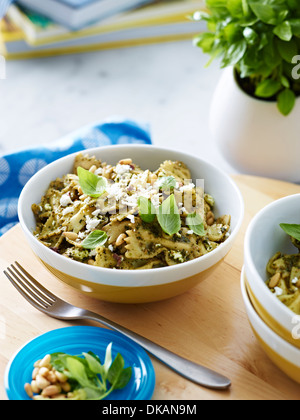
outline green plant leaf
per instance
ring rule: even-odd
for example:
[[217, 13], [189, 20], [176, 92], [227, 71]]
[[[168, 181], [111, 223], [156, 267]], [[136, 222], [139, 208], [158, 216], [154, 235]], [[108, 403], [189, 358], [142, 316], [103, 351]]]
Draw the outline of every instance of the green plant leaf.
[[249, 5], [253, 12], [257, 17], [259, 19], [263, 22], [267, 24], [274, 24], [277, 20], [275, 11], [273, 7], [265, 2], [255, 2], [251, 1], [250, 0]]
[[202, 48], [203, 52], [205, 53], [209, 53], [211, 50], [215, 40], [215, 36], [213, 34], [209, 33], [203, 33], [194, 38], [194, 45], [199, 47]]
[[269, 98], [273, 97], [276, 93], [278, 93], [281, 88], [281, 83], [275, 80], [270, 79], [266, 79], [257, 86], [255, 93], [256, 96], [263, 98]]
[[259, 39], [259, 37], [257, 33], [251, 28], [249, 27], [245, 27], [243, 31], [243, 35], [249, 45], [253, 45], [257, 43]]
[[79, 179], [79, 184], [82, 189], [83, 193], [90, 196], [94, 198], [97, 198], [101, 196], [105, 191], [107, 186], [107, 182], [106, 178], [102, 177], [100, 177], [85, 169], [81, 167], [78, 167], [77, 171]]
[[290, 236], [299, 241], [300, 241], [300, 225], [298, 224], [287, 224], [283, 223], [279, 225], [284, 231], [286, 233]]
[[281, 40], [289, 42], [287, 41], [290, 41], [292, 39], [293, 35], [292, 29], [290, 23], [287, 21], [285, 21], [275, 27], [273, 31]]
[[229, 11], [232, 16], [238, 18], [242, 18], [244, 15], [244, 11], [243, 4], [242, 0], [228, 0], [227, 3], [227, 7]]
[[285, 1], [277, 0], [253, 0], [249, 2], [249, 5], [255, 15], [264, 23], [270, 25], [277, 25], [281, 23], [288, 15], [289, 11], [286, 5]]
[[92, 250], [100, 246], [103, 246], [106, 242], [108, 238], [106, 232], [100, 230], [96, 230], [94, 231], [88, 235], [88, 237], [84, 239], [84, 241], [82, 243], [82, 247], [85, 249], [90, 249]]
[[172, 194], [164, 201], [158, 209], [157, 218], [159, 223], [161, 227], [164, 232], [171, 236], [179, 231], [181, 227], [181, 221], [179, 211], [175, 199], [174, 195]]
[[278, 107], [281, 113], [285, 116], [289, 115], [294, 108], [296, 100], [296, 96], [294, 92], [290, 89], [286, 89], [279, 93], [277, 100]]
[[289, 21], [291, 28], [293, 34], [297, 36], [300, 36], [300, 18], [293, 18], [289, 20]]
[[156, 216], [156, 210], [150, 199], [141, 196], [138, 199], [139, 214], [142, 220], [147, 223], [151, 223], [155, 220]]
[[195, 212], [191, 214], [189, 214], [186, 218], [186, 223], [189, 227], [196, 235], [201, 236], [205, 236], [205, 230], [202, 217], [198, 214]]
[[298, 53], [298, 47], [296, 42], [292, 39], [288, 42], [283, 41], [279, 39], [278, 38], [276, 44], [281, 57], [288, 63], [292, 63], [293, 57], [297, 55]]
[[237, 64], [243, 57], [247, 49], [247, 43], [245, 39], [230, 45], [222, 61], [221, 66], [221, 67], [225, 67]]

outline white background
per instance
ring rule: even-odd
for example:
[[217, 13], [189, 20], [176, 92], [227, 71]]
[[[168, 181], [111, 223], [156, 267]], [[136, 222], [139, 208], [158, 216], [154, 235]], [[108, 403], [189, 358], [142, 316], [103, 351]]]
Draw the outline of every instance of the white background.
[[218, 63], [214, 63], [208, 68], [204, 68], [208, 58], [199, 48], [194, 47], [192, 41], [185, 41], [111, 50], [78, 55], [19, 61], [8, 61], [6, 65], [6, 80], [0, 80], [0, 155], [34, 144], [46, 144], [56, 140], [81, 126], [115, 116], [122, 116], [150, 125], [153, 143], [195, 154], [217, 164], [229, 173], [235, 172], [221, 157], [211, 138], [208, 124], [209, 108], [213, 92], [221, 73]]

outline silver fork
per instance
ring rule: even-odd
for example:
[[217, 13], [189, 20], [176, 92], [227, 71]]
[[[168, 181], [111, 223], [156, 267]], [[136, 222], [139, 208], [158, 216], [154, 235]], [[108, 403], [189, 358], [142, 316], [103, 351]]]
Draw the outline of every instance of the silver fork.
[[152, 355], [184, 377], [198, 384], [207, 388], [222, 390], [227, 389], [231, 384], [230, 380], [223, 376], [205, 367], [199, 365], [181, 357], [170, 351], [131, 331], [95, 313], [72, 305], [59, 298], [46, 289], [39, 283], [17, 262], [14, 263], [3, 272], [13, 285], [30, 304], [40, 311], [54, 318], [65, 320], [74, 320], [83, 319], [96, 321], [109, 328], [117, 331], [141, 346]]

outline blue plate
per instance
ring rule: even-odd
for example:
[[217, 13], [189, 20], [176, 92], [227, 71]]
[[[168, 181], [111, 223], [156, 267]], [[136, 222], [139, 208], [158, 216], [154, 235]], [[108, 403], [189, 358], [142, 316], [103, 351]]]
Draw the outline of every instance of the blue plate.
[[151, 360], [145, 351], [139, 346], [119, 333], [99, 327], [83, 326], [68, 327], [51, 331], [37, 337], [22, 347], [13, 357], [10, 361], [6, 369], [5, 376], [5, 387], [7, 395], [10, 400], [28, 400], [29, 398], [24, 390], [25, 383], [31, 382], [31, 378], [34, 362], [44, 357], [46, 353], [63, 352], [73, 355], [91, 351], [98, 355], [103, 363], [106, 349], [109, 343], [113, 341], [112, 350], [113, 359], [120, 352], [125, 359], [125, 367], [132, 366], [132, 376], [128, 385], [123, 389], [114, 391], [108, 396], [107, 400], [150, 400], [153, 394], [155, 385], [155, 373]]

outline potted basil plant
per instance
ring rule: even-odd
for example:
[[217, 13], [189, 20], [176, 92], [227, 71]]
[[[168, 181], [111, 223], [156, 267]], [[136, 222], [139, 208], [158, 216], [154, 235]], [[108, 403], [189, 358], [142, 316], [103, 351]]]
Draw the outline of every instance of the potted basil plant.
[[192, 19], [207, 21], [207, 30], [195, 38], [195, 45], [211, 56], [208, 65], [215, 59], [219, 60], [220, 66], [224, 70], [213, 97], [210, 116], [210, 124], [212, 135], [225, 159], [236, 169], [241, 172], [280, 179], [293, 182], [300, 182], [299, 156], [300, 152], [300, 0], [206, 0], [206, 11], [196, 12]]

